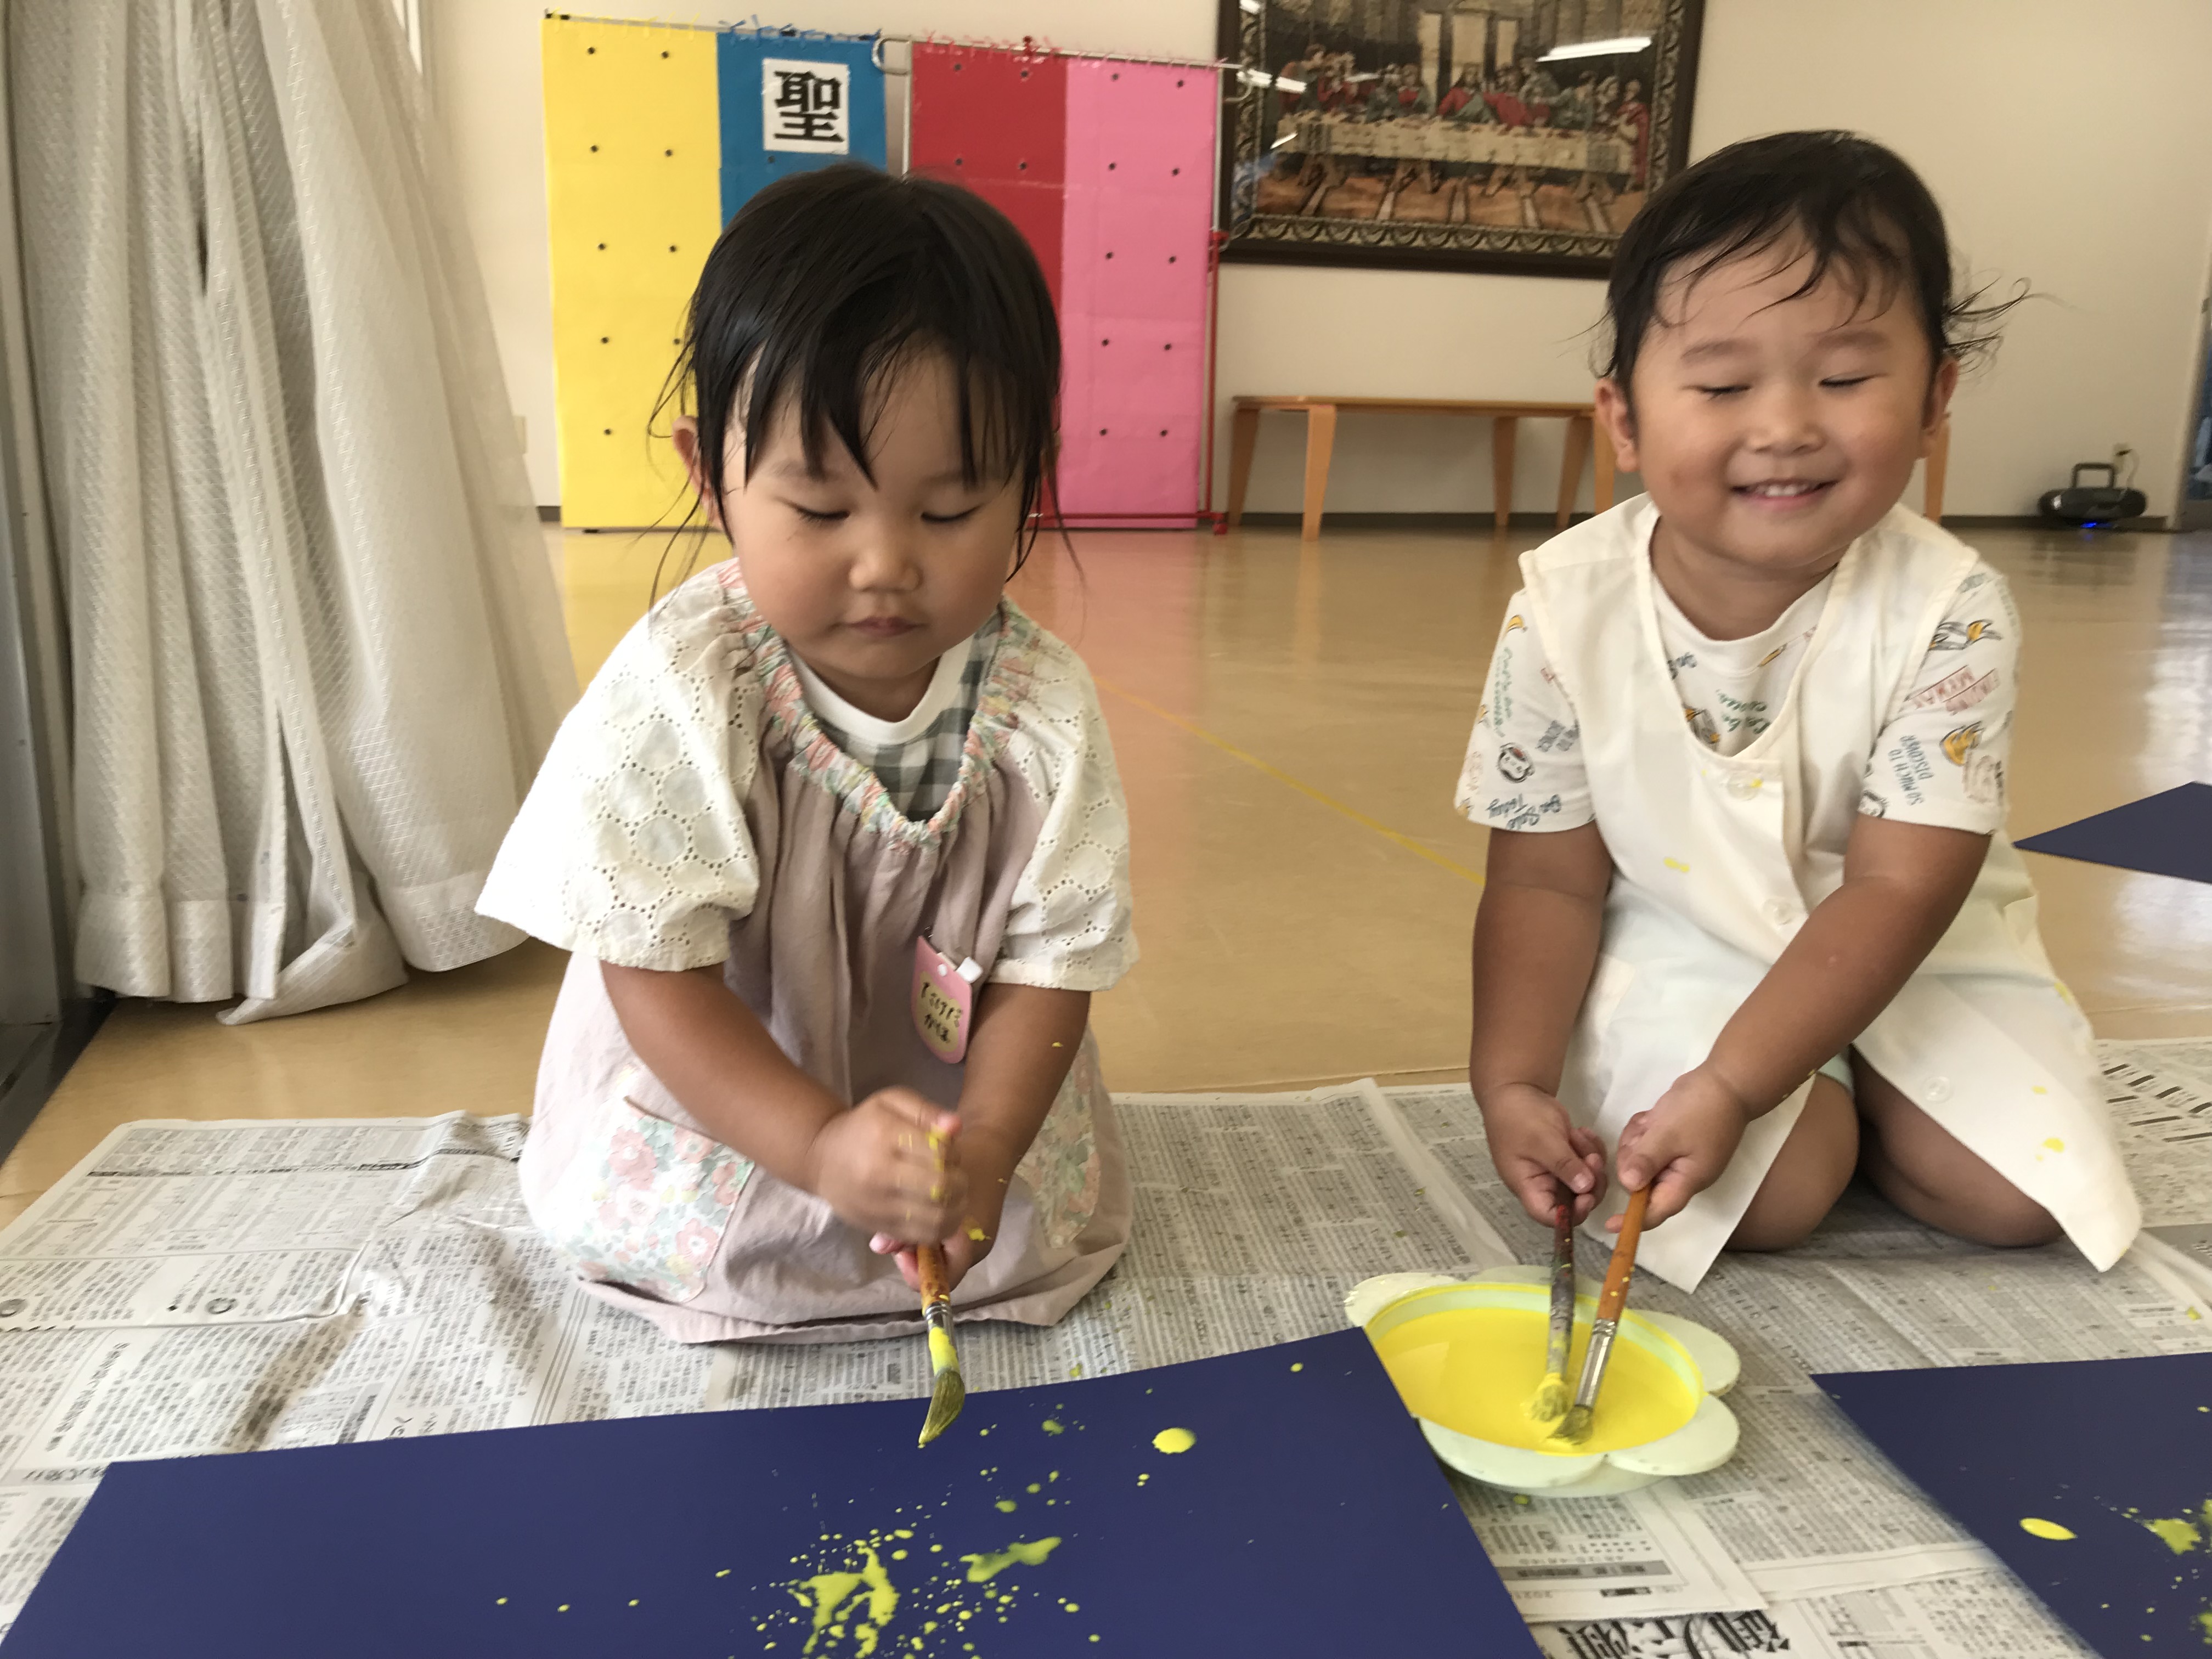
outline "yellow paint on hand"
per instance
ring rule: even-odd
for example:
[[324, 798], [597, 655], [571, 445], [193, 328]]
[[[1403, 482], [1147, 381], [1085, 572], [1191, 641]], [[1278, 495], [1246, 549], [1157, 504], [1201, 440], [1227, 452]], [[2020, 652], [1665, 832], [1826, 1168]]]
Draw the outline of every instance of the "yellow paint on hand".
[[991, 1236], [978, 1226], [970, 1224], [966, 1230], [966, 1235], [971, 1242], [981, 1243], [988, 1243]]
[[957, 1352], [949, 1333], [944, 1330], [933, 1328], [928, 1332], [929, 1351], [933, 1371], [941, 1372], [957, 1368]]
[[966, 1581], [974, 1583], [988, 1583], [1000, 1572], [1018, 1563], [1025, 1565], [1042, 1565], [1062, 1540], [1057, 1535], [1033, 1541], [1017, 1540], [1000, 1552], [964, 1555], [960, 1558], [967, 1565]]
[[2065, 1144], [2062, 1138], [2053, 1137], [2045, 1139], [2041, 1144], [2046, 1149], [2054, 1152], [2063, 1152], [2065, 1149]]
[[1178, 1454], [1189, 1450], [1195, 1443], [1195, 1435], [1187, 1428], [1170, 1427], [1155, 1435], [1152, 1443], [1156, 1449], [1164, 1454]]
[[2069, 1529], [2049, 1520], [2035, 1517], [2024, 1517], [2019, 1523], [2023, 1530], [2037, 1537], [2055, 1541], [2072, 1540], [2076, 1535]]
[[[1559, 1455], [1585, 1455], [1644, 1444], [1674, 1431], [1690, 1420], [1698, 1405], [1689, 1387], [1656, 1356], [1625, 1340], [1613, 1347], [1589, 1440], [1568, 1449], [1552, 1438], [1553, 1425], [1532, 1419], [1527, 1413], [1527, 1378], [1543, 1374], [1548, 1330], [1547, 1312], [1539, 1308], [1477, 1307], [1455, 1309], [1405, 1322], [1375, 1342], [1376, 1351], [1408, 1409], [1419, 1416], [1480, 1440]], [[1566, 1374], [1579, 1374], [1581, 1332]]]

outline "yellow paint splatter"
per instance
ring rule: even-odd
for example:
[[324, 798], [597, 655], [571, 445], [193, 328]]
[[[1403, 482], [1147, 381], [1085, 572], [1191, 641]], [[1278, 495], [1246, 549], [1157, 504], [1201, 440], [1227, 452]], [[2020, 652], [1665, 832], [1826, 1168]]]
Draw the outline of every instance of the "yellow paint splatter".
[[1054, 1419], [1046, 1419], [1042, 1425], [1043, 1431], [1050, 1435], [1058, 1436], [1065, 1432], [1062, 1424]]
[[1003, 1498], [996, 1501], [994, 1507], [1001, 1512], [1009, 1513], [1014, 1512], [1018, 1506], [1014, 1500]]
[[989, 1242], [990, 1235], [977, 1226], [971, 1224], [967, 1227], [967, 1236], [972, 1242], [985, 1243]]
[[2046, 1149], [2054, 1152], [2063, 1152], [2065, 1149], [2065, 1144], [2062, 1138], [2051, 1137], [2045, 1139], [2041, 1144]]
[[2057, 1523], [2042, 1518], [2027, 1517], [2019, 1522], [2021, 1528], [2033, 1535], [2047, 1540], [2059, 1541], [2072, 1540], [2076, 1536], [2071, 1530]]
[[1666, 867], [1680, 872], [1686, 873], [1690, 868], [1688, 865], [1670, 856], [1663, 859], [1662, 862]]
[[986, 1583], [1007, 1568], [1018, 1563], [1025, 1565], [1042, 1565], [1062, 1540], [1057, 1535], [1036, 1540], [1017, 1540], [1000, 1552], [963, 1555], [959, 1559], [967, 1565], [967, 1581], [973, 1583]]
[[1030, 1483], [1025, 1489], [1031, 1494], [1038, 1494], [1042, 1490], [1042, 1483]]
[[2147, 1521], [2141, 1523], [2157, 1536], [2177, 1555], [2187, 1553], [2197, 1548], [2202, 1541], [2202, 1534], [2196, 1524], [2183, 1517], [2170, 1517]]
[[495, 1605], [499, 1605], [503, 1606], [508, 1604], [509, 1598], [502, 1596], [496, 1599]]
[[1297, 1362], [1292, 1364], [1290, 1369], [1294, 1373], [1302, 1371], [1304, 1368], [1303, 1362]]
[[1162, 1431], [1154, 1437], [1152, 1443], [1156, 1449], [1164, 1454], [1178, 1454], [1189, 1450], [1195, 1443], [1196, 1436], [1187, 1428], [1171, 1427]]
[[811, 1614], [811, 1631], [802, 1651], [811, 1655], [824, 1633], [840, 1638], [849, 1625], [860, 1659], [874, 1653], [882, 1631], [896, 1613], [900, 1597], [871, 1543], [857, 1546], [862, 1562], [860, 1571], [822, 1572], [786, 1587]]

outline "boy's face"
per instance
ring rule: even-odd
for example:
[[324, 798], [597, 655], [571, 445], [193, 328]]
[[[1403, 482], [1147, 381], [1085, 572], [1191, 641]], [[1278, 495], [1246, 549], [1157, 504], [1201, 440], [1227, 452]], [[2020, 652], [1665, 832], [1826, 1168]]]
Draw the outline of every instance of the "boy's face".
[[[910, 713], [927, 689], [939, 657], [981, 627], [1000, 600], [1020, 528], [1020, 490], [1015, 478], [961, 479], [956, 380], [947, 361], [928, 354], [901, 368], [880, 387], [871, 438], [872, 483], [834, 436], [824, 445], [820, 474], [808, 471], [795, 408], [785, 398], [745, 479], [744, 434], [732, 420], [726, 449], [725, 492], [708, 518], [729, 534], [754, 605], [796, 653], [837, 694], [862, 711], [893, 721]], [[677, 422], [676, 447], [703, 500], [706, 489], [695, 422]]]
[[1929, 346], [1905, 295], [1859, 296], [1833, 273], [1802, 298], [1788, 297], [1803, 281], [1809, 256], [1769, 250], [1728, 261], [1694, 283], [1668, 281], [1633, 368], [1632, 401], [1613, 380], [1600, 383], [1598, 404], [1622, 467], [1639, 471], [1671, 537], [1709, 558], [1776, 574], [1823, 571], [1897, 501], [1942, 421], [1956, 379], [1956, 362], [1947, 357], [1931, 371]]

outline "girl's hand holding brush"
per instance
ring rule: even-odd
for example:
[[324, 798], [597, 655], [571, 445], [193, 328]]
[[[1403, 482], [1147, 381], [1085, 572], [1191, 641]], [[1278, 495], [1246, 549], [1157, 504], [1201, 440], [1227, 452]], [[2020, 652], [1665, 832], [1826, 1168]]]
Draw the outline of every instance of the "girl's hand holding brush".
[[960, 1204], [956, 1212], [949, 1203], [939, 1208], [945, 1231], [934, 1238], [889, 1231], [876, 1232], [869, 1246], [878, 1255], [894, 1255], [902, 1278], [911, 1288], [922, 1289], [915, 1245], [930, 1242], [939, 1245], [949, 1289], [957, 1287], [969, 1272], [989, 1254], [997, 1237], [1008, 1184], [1019, 1156], [1007, 1159], [988, 1137], [962, 1129], [959, 1118], [945, 1113], [932, 1155], [941, 1155], [948, 1190], [957, 1187]]

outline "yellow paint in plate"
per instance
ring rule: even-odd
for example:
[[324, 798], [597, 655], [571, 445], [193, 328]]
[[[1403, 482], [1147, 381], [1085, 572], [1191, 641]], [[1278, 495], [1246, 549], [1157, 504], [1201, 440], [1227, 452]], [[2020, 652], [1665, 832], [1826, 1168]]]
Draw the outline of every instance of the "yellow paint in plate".
[[[1553, 1425], [1533, 1421], [1526, 1411], [1527, 1397], [1544, 1375], [1548, 1317], [1533, 1286], [1457, 1286], [1417, 1293], [1389, 1308], [1369, 1325], [1368, 1334], [1407, 1408], [1420, 1418], [1479, 1440], [1532, 1451], [1582, 1456], [1642, 1445], [1671, 1434], [1691, 1421], [1704, 1389], [1693, 1360], [1665, 1334], [1626, 1316], [1612, 1354], [1587, 1443], [1565, 1449], [1549, 1438]], [[1578, 1377], [1591, 1309], [1585, 1297], [1567, 1376]]]

